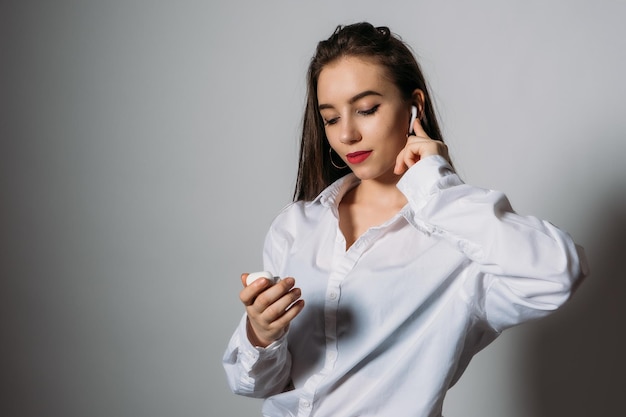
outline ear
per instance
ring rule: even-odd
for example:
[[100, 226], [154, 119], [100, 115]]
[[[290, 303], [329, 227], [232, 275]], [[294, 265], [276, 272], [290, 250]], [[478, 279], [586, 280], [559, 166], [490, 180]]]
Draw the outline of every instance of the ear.
[[418, 119], [422, 120], [424, 115], [425, 97], [425, 96], [424, 92], [420, 89], [416, 89], [413, 91], [412, 98], [412, 104], [418, 107]]

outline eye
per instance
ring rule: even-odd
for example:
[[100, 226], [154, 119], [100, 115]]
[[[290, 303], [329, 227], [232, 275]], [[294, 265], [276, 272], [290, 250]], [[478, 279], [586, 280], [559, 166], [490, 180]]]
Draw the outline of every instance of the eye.
[[380, 106], [380, 104], [378, 104], [366, 110], [361, 110], [357, 111], [358, 114], [366, 116], [376, 113]]
[[324, 125], [326, 126], [333, 125], [337, 123], [339, 119], [338, 117], [333, 117], [335, 118], [328, 119], [324, 119]]

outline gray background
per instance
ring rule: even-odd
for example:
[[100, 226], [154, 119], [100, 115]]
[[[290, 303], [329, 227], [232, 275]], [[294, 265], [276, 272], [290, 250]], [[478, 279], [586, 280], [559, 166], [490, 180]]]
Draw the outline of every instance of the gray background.
[[259, 416], [260, 402], [231, 395], [221, 365], [221, 354], [243, 310], [237, 298], [240, 272], [260, 269], [263, 235], [276, 212], [290, 201], [295, 175], [298, 137], [304, 98], [304, 73], [317, 41], [328, 36], [337, 24], [366, 20], [399, 33], [417, 52], [433, 90], [446, 137], [460, 174], [470, 183], [506, 191], [518, 212], [542, 217], [566, 229], [587, 249], [593, 273], [570, 304], [546, 320], [512, 329], [477, 357], [460, 383], [452, 389], [445, 405], [445, 416], [534, 417], [616, 415], [624, 410], [625, 339], [626, 147], [625, 143], [626, 3], [622, 1], [357, 1], [231, 1], [1, 1], [0, 5], [0, 416]]

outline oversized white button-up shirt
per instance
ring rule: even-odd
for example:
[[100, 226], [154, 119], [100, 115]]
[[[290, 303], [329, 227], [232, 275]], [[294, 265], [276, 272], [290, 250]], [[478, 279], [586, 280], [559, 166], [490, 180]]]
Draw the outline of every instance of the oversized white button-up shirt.
[[266, 398], [262, 411], [264, 416], [364, 417], [369, 416], [440, 416], [445, 392], [460, 377], [473, 355], [490, 343], [505, 328], [548, 314], [569, 299], [573, 283], [586, 274], [584, 255], [567, 234], [547, 222], [514, 213], [505, 196], [500, 192], [476, 188], [463, 183], [441, 156], [431, 156], [420, 161], [408, 170], [397, 185], [407, 198], [408, 204], [388, 222], [368, 230], [348, 249], [338, 225], [338, 206], [342, 196], [359, 182], [352, 174], [337, 181], [311, 202], [296, 202], [283, 209], [268, 231], [264, 251], [264, 268], [282, 277], [293, 276], [305, 302], [305, 308], [292, 323], [286, 336], [266, 348], [253, 347], [247, 339], [245, 315], [230, 341], [223, 360], [230, 387], [238, 394]]

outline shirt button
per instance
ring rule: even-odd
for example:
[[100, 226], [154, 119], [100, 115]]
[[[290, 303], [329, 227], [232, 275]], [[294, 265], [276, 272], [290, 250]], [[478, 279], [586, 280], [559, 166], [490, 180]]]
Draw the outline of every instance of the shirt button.
[[310, 402], [305, 400], [305, 401], [302, 402], [302, 406], [305, 408], [309, 408], [311, 407], [311, 403]]
[[337, 298], [337, 294], [336, 292], [332, 292], [329, 294], [329, 298], [332, 300], [335, 300]]

